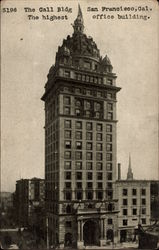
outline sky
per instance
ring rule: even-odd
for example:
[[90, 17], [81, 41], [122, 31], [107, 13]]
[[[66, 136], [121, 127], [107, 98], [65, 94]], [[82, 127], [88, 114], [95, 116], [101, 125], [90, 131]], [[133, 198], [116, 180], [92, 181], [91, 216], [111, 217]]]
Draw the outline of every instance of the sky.
[[[3, 0], [2, 5], [1, 28], [1, 145], [1, 190], [14, 192], [16, 180], [21, 178], [44, 177], [44, 104], [40, 99], [44, 92], [44, 86], [47, 80], [47, 75], [50, 67], [55, 61], [55, 57], [58, 46], [62, 44], [62, 40], [73, 33], [72, 25], [77, 15], [78, 3], [80, 3], [84, 18], [85, 32], [87, 35], [92, 36], [98, 47], [102, 56], [108, 55], [113, 65], [113, 70], [117, 75], [117, 85], [123, 89], [118, 93], [117, 114], [118, 121], [117, 130], [117, 162], [121, 162], [122, 172], [122, 178], [126, 178], [129, 156], [131, 152], [132, 169], [136, 179], [159, 179], [158, 156], [158, 85], [159, 57], [158, 50], [159, 24], [158, 7], [156, 1], [150, 0], [148, 6], [153, 11], [145, 12], [135, 12], [139, 15], [147, 15], [151, 17], [146, 21], [142, 19], [117, 19], [117, 12], [101, 12], [101, 6], [112, 7], [145, 7], [148, 2], [140, 1], [113, 1], [78, 1], [14, 1]], [[41, 15], [67, 15], [69, 19], [56, 21], [42, 20]], [[42, 13], [38, 11], [39, 7], [54, 7], [54, 12]], [[62, 12], [57, 12], [57, 7], [67, 7], [72, 8], [72, 13]], [[107, 19], [93, 19], [92, 16], [99, 14], [107, 14]], [[38, 20], [29, 20], [27, 14], [33, 14], [40, 17]], [[28, 7], [35, 8], [35, 12], [28, 13], [24, 11], [24, 7]], [[6, 13], [4, 8], [12, 8], [17, 8], [16, 12]], [[94, 7], [98, 8], [98, 12], [87, 11], [87, 7]], [[108, 19], [108, 15], [114, 15], [115, 19]], [[128, 15], [135, 13], [128, 11]], [[118, 14], [126, 14], [126, 12], [122, 12]]]

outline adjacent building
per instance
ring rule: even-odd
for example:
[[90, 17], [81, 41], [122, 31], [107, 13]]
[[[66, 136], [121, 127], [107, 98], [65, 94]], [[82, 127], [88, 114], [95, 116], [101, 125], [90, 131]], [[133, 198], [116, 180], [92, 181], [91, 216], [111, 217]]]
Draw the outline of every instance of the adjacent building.
[[37, 215], [44, 209], [45, 197], [45, 182], [43, 179], [37, 178], [33, 178], [31, 179], [21, 179], [16, 182], [16, 186], [15, 197], [14, 201], [16, 209], [17, 217], [17, 224], [21, 227], [26, 227], [33, 224], [36, 220]]
[[108, 242], [112, 241], [117, 242], [117, 235], [118, 221], [117, 219], [118, 211], [117, 199], [115, 191], [116, 171], [116, 133], [117, 121], [116, 114], [117, 92], [121, 89], [116, 84], [116, 75], [113, 71], [112, 65], [107, 55], [102, 57], [97, 46], [92, 37], [87, 36], [84, 32], [84, 23], [81, 10], [79, 5], [78, 14], [73, 26], [74, 31], [72, 36], [68, 36], [58, 48], [56, 56], [55, 64], [50, 68], [44, 94], [42, 99], [45, 103], [45, 167], [46, 189], [46, 206], [48, 222], [49, 240], [50, 245], [58, 244], [62, 249], [65, 246], [77, 246], [79, 249], [85, 245], [104, 245]]

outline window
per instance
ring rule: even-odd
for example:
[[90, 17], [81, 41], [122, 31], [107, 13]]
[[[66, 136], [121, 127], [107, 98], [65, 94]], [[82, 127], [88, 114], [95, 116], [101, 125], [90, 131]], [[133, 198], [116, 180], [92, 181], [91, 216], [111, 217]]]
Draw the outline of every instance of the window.
[[137, 195], [137, 190], [136, 189], [132, 189], [132, 195], [135, 196]]
[[107, 106], [108, 111], [112, 111], [113, 109], [113, 104], [112, 103], [108, 103]]
[[76, 149], [82, 149], [82, 142], [80, 141], [79, 143], [77, 140], [76, 145]]
[[106, 126], [106, 132], [112, 132], [112, 125], [108, 124]]
[[88, 191], [87, 194], [87, 198], [88, 200], [92, 200], [93, 198], [93, 192], [92, 191]]
[[96, 160], [98, 161], [102, 161], [103, 158], [103, 154], [101, 153], [96, 153]]
[[112, 171], [112, 163], [107, 163], [106, 166], [107, 171]]
[[76, 94], [80, 94], [81, 93], [81, 89], [79, 88], [75, 88], [75, 92]]
[[103, 183], [102, 182], [98, 182], [97, 184], [97, 188], [100, 189], [104, 188], [103, 187]]
[[91, 132], [87, 132], [86, 135], [86, 139], [88, 140], [92, 140], [93, 136]]
[[127, 189], [123, 189], [123, 191], [122, 191], [124, 196], [127, 196], [128, 192], [128, 190]]
[[146, 218], [142, 218], [141, 220], [142, 224], [146, 224]]
[[97, 180], [102, 180], [103, 176], [104, 175], [100, 172], [97, 172]]
[[92, 153], [91, 152], [87, 152], [86, 155], [86, 159], [88, 160], [92, 160]]
[[82, 172], [76, 172], [76, 179], [78, 180], [82, 180]]
[[103, 164], [101, 162], [97, 162], [96, 169], [98, 170], [102, 170], [103, 168]]
[[146, 208], [142, 208], [142, 211], [141, 211], [143, 215], [146, 215]]
[[107, 152], [112, 151], [112, 144], [106, 144], [106, 151], [109, 151]]
[[112, 182], [107, 182], [107, 187], [108, 189], [112, 189]]
[[112, 135], [108, 134], [106, 136], [106, 141], [108, 142], [112, 142]]
[[135, 208], [133, 208], [132, 213], [133, 215], [137, 215], [137, 209]]
[[142, 200], [142, 205], [146, 205], [146, 199], [144, 197]]
[[146, 189], [141, 189], [141, 195], [144, 196], [146, 195]]
[[64, 168], [67, 169], [71, 169], [71, 162], [69, 161], [65, 161], [64, 164]]
[[123, 205], [127, 205], [127, 199], [123, 199]]
[[77, 200], [82, 200], [83, 195], [82, 197], [82, 191], [78, 191], [77, 190], [76, 195]]
[[76, 171], [77, 170], [82, 170], [82, 162], [75, 162]]
[[100, 111], [101, 109], [102, 108], [100, 103], [95, 102], [94, 105], [95, 111]]
[[71, 172], [65, 172], [65, 179], [67, 180], [71, 180]]
[[93, 178], [93, 176], [92, 172], [88, 172], [87, 174], [87, 178], [88, 180], [92, 180]]
[[65, 199], [67, 200], [71, 200], [72, 199], [72, 195], [71, 191], [66, 191], [65, 194]]
[[66, 115], [70, 115], [70, 108], [68, 107], [64, 107], [64, 114]]
[[107, 97], [108, 99], [112, 99], [112, 93], [107, 93]]
[[87, 122], [86, 125], [86, 129], [88, 130], [92, 130], [92, 123], [91, 122]]
[[106, 160], [108, 161], [112, 161], [112, 154], [108, 153], [106, 155]]
[[82, 139], [82, 132], [80, 131], [76, 131], [75, 134], [75, 138], [79, 140], [80, 139]]
[[66, 221], [65, 224], [66, 228], [71, 228], [72, 226], [72, 225], [71, 221]]
[[64, 156], [65, 159], [71, 159], [71, 151], [65, 151]]
[[79, 107], [81, 106], [81, 101], [80, 100], [76, 100], [75, 103], [76, 106]]
[[112, 85], [113, 81], [112, 79], [107, 79], [107, 83], [108, 85]]
[[123, 215], [127, 215], [127, 209], [123, 209]]
[[82, 182], [77, 182], [76, 185], [77, 189], [82, 189]]
[[96, 140], [98, 141], [102, 141], [102, 133], [97, 133], [96, 136]]
[[75, 159], [78, 160], [82, 160], [82, 153], [83, 152], [77, 151], [75, 153]]
[[64, 77], [70, 77], [70, 71], [65, 71], [64, 75], [66, 76]]
[[108, 222], [107, 220], [108, 224], [109, 225], [113, 224], [113, 222], [112, 218], [108, 218]]
[[137, 205], [137, 199], [132, 199], [132, 203], [133, 205]]
[[82, 115], [81, 114], [81, 110], [79, 109], [75, 109], [75, 114], [78, 116]]
[[88, 150], [92, 150], [92, 143], [91, 142], [87, 142], [86, 145], [86, 149]]
[[76, 129], [82, 129], [82, 122], [80, 121], [76, 121]]
[[91, 112], [87, 110], [86, 112], [85, 110], [85, 113], [86, 117], [91, 117], [92, 112], [91, 114]]
[[87, 189], [92, 189], [93, 185], [92, 182], [87, 182]]
[[93, 165], [92, 162], [87, 162], [86, 165], [86, 169], [88, 170], [92, 170], [93, 169]]
[[86, 109], [91, 109], [91, 102], [89, 101], [85, 101], [85, 105]]
[[71, 120], [65, 120], [64, 123], [65, 128], [71, 128]]
[[109, 112], [108, 112], [107, 116], [108, 120], [112, 120], [113, 118], [113, 113]]
[[102, 151], [102, 148], [103, 144], [101, 143], [97, 143], [96, 146], [96, 150], [98, 151]]
[[102, 131], [103, 127], [102, 124], [97, 123], [97, 128], [96, 126], [97, 131]]
[[103, 192], [101, 191], [97, 191], [97, 198], [98, 200], [102, 200], [103, 198]]
[[64, 100], [64, 104], [66, 105], [70, 105], [70, 97], [66, 97], [65, 95]]
[[128, 222], [127, 224], [127, 219], [124, 219], [123, 222], [123, 226], [127, 226]]
[[71, 147], [71, 141], [65, 141], [65, 148], [70, 149]]
[[112, 180], [112, 173], [107, 173], [107, 178], [108, 180]]
[[65, 188], [67, 189], [71, 189], [71, 182], [65, 182]]
[[71, 139], [71, 131], [67, 130], [65, 130], [65, 138], [70, 139]]

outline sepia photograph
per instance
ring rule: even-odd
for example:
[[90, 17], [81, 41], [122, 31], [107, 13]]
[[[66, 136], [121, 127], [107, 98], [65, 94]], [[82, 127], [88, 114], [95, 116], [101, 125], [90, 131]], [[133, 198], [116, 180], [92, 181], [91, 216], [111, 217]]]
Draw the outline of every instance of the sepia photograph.
[[0, 192], [0, 249], [91, 249], [119, 249], [159, 249], [159, 144], [158, 121], [159, 105], [158, 98], [159, 90], [158, 86], [159, 76], [159, 3], [155, 0], [92, 0], [88, 1], [80, 0], [1, 0], [1, 147]]

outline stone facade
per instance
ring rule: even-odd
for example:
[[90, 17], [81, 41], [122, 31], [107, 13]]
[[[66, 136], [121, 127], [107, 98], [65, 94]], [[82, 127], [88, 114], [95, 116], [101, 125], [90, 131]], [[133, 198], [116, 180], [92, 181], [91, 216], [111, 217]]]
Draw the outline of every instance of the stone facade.
[[150, 185], [150, 181], [146, 180], [120, 180], [116, 182], [116, 186], [118, 201], [118, 207], [119, 211], [118, 218], [118, 237], [120, 240], [120, 242], [135, 240], [136, 236], [136, 234], [135, 230], [137, 229], [139, 223], [140, 224], [144, 227], [142, 228], [149, 226], [151, 222], [151, 218]]
[[76, 246], [81, 249], [85, 245], [105, 245], [109, 242], [117, 242], [117, 218], [118, 210], [115, 190], [116, 170], [116, 127], [117, 123], [116, 116], [116, 93], [121, 89], [116, 84], [116, 75], [112, 72], [113, 68], [108, 57], [101, 58], [98, 47], [91, 37], [87, 37], [84, 33], [84, 24], [81, 10], [79, 6], [78, 15], [73, 25], [74, 31], [72, 37], [68, 36], [59, 47], [56, 56], [55, 64], [50, 69], [48, 76], [48, 80], [45, 86], [45, 92], [42, 99], [45, 103], [45, 168], [46, 190], [46, 206], [48, 222], [49, 245], [57, 245], [62, 248], [65, 246]]

